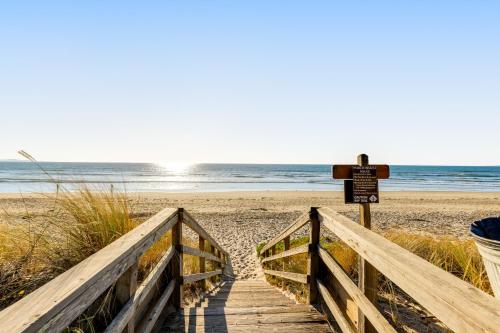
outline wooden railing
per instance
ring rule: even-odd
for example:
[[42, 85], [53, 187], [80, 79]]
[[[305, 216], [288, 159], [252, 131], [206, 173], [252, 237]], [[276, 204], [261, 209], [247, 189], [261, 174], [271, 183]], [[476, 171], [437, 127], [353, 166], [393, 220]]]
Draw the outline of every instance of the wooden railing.
[[[264, 269], [265, 273], [273, 276], [307, 284], [309, 290], [308, 303], [313, 304], [324, 304], [343, 333], [378, 331], [376, 332], [397, 332], [379, 311], [376, 302], [372, 303], [366, 295], [374, 291], [361, 291], [332, 256], [320, 244], [320, 225], [332, 232], [341, 240], [357, 252], [360, 257], [365, 260], [414, 299], [454, 332], [500, 332], [500, 301], [377, 234], [329, 208], [312, 208], [310, 212], [301, 217], [263, 247], [260, 252], [263, 266], [278, 259], [285, 259], [297, 254], [308, 253], [307, 274], [303, 274]], [[308, 245], [290, 249], [290, 236], [308, 223], [310, 224], [310, 236]], [[280, 241], [284, 241], [284, 252], [276, 253], [276, 247]], [[368, 320], [359, 320], [362, 316]], [[364, 272], [359, 272], [361, 279]]]
[[[102, 294], [113, 287], [117, 299], [122, 305], [121, 309], [107, 328], [105, 332], [150, 332], [157, 324], [162, 313], [168, 303], [178, 308], [182, 306], [182, 285], [210, 278], [221, 274], [229, 256], [206, 231], [182, 208], [177, 209], [167, 208], [152, 217], [112, 243], [11, 306], [0, 312], [0, 332], [12, 333], [21, 332], [59, 332], [65, 329], [95, 301]], [[166, 252], [142, 283], [137, 287], [138, 260], [144, 253], [169, 230], [172, 230], [172, 245]], [[183, 276], [183, 253], [198, 256], [200, 261], [200, 273]], [[199, 235], [199, 248], [195, 249], [182, 244], [183, 223]], [[205, 260], [210, 260], [216, 263], [216, 270], [209, 272], [205, 272]], [[210, 252], [205, 251], [207, 241], [210, 246]]]

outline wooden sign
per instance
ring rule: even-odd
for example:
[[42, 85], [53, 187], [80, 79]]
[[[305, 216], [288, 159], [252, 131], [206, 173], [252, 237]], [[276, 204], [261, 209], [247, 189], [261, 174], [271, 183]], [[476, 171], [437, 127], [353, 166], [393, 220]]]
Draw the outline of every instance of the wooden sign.
[[376, 166], [356, 166], [352, 168], [353, 176], [353, 203], [378, 203], [379, 201], [378, 183]]
[[345, 203], [350, 204], [362, 204], [379, 203], [379, 196], [378, 179], [387, 179], [390, 175], [390, 170], [388, 165], [369, 165], [368, 163], [364, 163], [364, 165], [334, 165], [332, 168], [332, 174], [334, 179], [345, 179], [344, 184], [344, 195]]
[[[334, 179], [353, 179], [353, 167], [357, 167], [360, 165], [334, 165], [332, 168], [332, 174]], [[376, 168], [376, 175], [378, 179], [388, 179], [390, 175], [390, 170], [388, 165], [370, 165]]]

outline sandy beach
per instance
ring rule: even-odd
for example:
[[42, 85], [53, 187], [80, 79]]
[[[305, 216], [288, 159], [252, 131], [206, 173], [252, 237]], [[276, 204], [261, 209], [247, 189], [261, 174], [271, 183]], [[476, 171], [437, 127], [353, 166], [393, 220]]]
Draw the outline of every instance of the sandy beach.
[[[357, 205], [344, 205], [342, 192], [308, 191], [257, 191], [253, 192], [186, 193], [129, 193], [131, 209], [134, 217], [140, 220], [146, 219], [165, 207], [182, 207], [188, 210], [229, 253], [234, 274], [240, 279], [258, 278], [260, 270], [255, 251], [257, 243], [270, 239], [310, 207], [330, 207], [357, 221]], [[412, 232], [433, 235], [449, 235], [459, 237], [468, 237], [468, 229], [471, 222], [486, 217], [500, 215], [500, 193], [432, 192], [387, 192], [382, 194], [381, 203], [372, 205], [373, 229], [378, 232], [401, 229]], [[23, 224], [23, 217], [28, 213], [43, 219], [42, 215], [52, 208], [51, 197], [40, 195], [0, 194], [0, 208], [16, 221]]]

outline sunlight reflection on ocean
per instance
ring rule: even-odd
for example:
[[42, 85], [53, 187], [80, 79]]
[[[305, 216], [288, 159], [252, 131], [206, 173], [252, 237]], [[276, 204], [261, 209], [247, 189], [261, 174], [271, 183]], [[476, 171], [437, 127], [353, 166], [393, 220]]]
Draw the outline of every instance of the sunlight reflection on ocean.
[[[97, 187], [113, 185], [127, 191], [170, 191], [174, 192], [203, 191], [268, 190], [342, 190], [341, 181], [331, 179], [331, 165], [255, 164], [193, 164], [105, 163], [40, 162], [41, 167], [52, 176], [54, 180], [69, 189], [84, 183]], [[500, 167], [423, 166], [391, 166], [391, 179], [381, 181], [380, 189], [389, 191], [400, 190], [485, 191], [500, 191]], [[0, 192], [53, 192], [56, 186], [37, 165], [27, 162], [0, 162]]]

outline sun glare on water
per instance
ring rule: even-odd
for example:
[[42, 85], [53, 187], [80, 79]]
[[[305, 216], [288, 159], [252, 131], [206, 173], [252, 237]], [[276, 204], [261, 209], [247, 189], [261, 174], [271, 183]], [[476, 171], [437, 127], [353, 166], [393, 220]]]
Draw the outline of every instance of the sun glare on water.
[[181, 173], [187, 173], [192, 166], [192, 164], [186, 163], [172, 163], [166, 162], [164, 163], [158, 163], [158, 165], [166, 171], [178, 174]]

